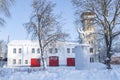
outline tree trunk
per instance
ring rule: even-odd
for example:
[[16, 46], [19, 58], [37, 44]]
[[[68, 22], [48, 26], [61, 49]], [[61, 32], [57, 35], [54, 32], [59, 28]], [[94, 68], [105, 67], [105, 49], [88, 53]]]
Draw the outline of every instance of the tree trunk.
[[107, 51], [107, 58], [106, 62], [107, 60], [106, 66], [107, 64], [107, 69], [112, 69], [111, 66], [110, 62], [111, 60], [111, 54], [109, 48]]
[[43, 51], [41, 54], [41, 58], [43, 67], [43, 70], [46, 70], [46, 62]]
[[45, 60], [43, 55], [41, 58], [42, 60], [43, 70], [45, 70], [46, 69], [45, 64]]

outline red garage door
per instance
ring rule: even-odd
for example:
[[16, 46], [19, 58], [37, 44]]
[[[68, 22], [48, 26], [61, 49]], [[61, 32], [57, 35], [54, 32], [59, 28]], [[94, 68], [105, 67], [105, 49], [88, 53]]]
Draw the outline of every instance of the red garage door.
[[59, 66], [59, 60], [58, 56], [50, 56], [49, 59], [49, 66]]
[[40, 59], [34, 58], [32, 58], [31, 61], [31, 67], [40, 67]]
[[75, 66], [75, 58], [67, 58], [67, 66]]

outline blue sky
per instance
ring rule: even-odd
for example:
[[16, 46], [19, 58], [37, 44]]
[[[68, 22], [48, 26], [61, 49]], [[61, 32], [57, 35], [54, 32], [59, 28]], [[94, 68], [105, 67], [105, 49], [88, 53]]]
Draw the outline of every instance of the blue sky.
[[[33, 10], [32, 11], [31, 3], [32, 5], [32, 0], [14, 0], [16, 1], [14, 5], [13, 6], [12, 5], [10, 9], [11, 15], [11, 17], [9, 18], [4, 17], [7, 23], [6, 23], [4, 27], [0, 28], [0, 39], [7, 40], [9, 34], [10, 40], [10, 41], [13, 40], [23, 40], [30, 39], [30, 37], [28, 37], [27, 33], [23, 25], [24, 23], [28, 22]], [[74, 13], [74, 9], [71, 3], [71, 0], [50, 0], [53, 1], [55, 4], [56, 2], [56, 5], [54, 9], [54, 13], [57, 15], [60, 15], [60, 13], [62, 17], [61, 22], [63, 31], [69, 34], [70, 34], [69, 38], [66, 39], [70, 41], [75, 41], [77, 38], [77, 34], [74, 23], [75, 19]]]

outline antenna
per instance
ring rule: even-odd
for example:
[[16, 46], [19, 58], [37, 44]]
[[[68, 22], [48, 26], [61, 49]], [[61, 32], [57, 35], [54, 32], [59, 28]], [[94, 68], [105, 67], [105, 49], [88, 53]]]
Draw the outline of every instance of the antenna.
[[7, 45], [9, 42], [9, 36], [8, 34]]

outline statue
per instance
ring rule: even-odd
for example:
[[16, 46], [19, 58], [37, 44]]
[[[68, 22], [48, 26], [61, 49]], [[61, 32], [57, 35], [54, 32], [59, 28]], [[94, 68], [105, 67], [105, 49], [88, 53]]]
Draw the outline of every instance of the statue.
[[85, 31], [84, 31], [80, 28], [78, 28], [79, 36], [80, 40], [81, 38], [80, 43], [85, 43], [85, 37], [86, 39], [85, 35]]

